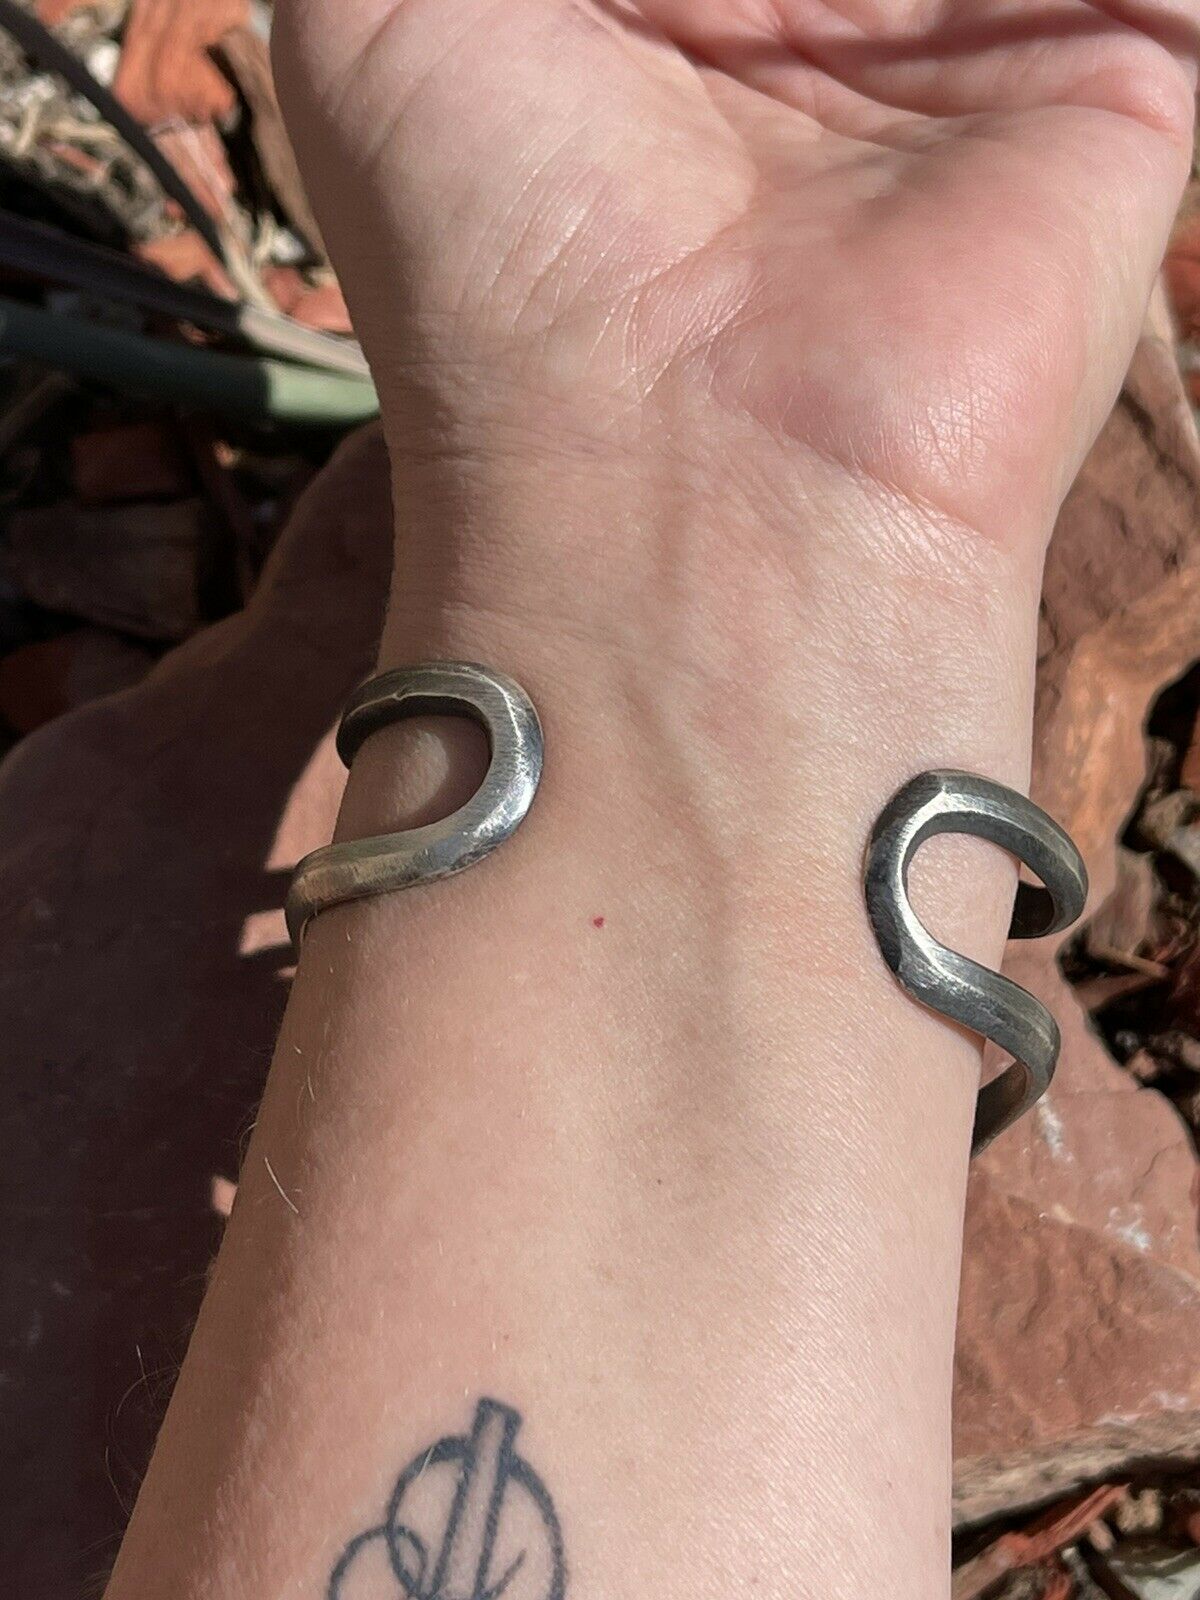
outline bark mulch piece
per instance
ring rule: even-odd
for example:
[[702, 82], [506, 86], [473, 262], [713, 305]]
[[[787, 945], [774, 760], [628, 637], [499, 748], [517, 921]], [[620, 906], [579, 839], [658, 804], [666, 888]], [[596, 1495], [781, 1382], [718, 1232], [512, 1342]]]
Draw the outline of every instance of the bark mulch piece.
[[228, 119], [236, 102], [235, 90], [213, 62], [208, 52], [232, 29], [246, 26], [250, 18], [247, 0], [133, 0], [114, 89], [131, 113], [150, 126], [177, 118], [199, 124]]

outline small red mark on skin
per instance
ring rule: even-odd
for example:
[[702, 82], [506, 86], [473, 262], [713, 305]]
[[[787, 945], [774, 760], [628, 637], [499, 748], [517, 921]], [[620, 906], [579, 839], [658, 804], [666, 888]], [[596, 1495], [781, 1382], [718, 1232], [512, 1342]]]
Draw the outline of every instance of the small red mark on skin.
[[599, 915], [592, 918], [592, 925], [597, 929], [603, 928], [605, 923], [605, 918], [603, 915]]

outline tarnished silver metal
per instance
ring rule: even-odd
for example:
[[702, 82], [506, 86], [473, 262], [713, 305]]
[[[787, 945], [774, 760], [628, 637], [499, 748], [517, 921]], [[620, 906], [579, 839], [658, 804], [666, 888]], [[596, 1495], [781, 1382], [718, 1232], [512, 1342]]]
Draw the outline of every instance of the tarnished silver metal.
[[965, 833], [994, 842], [1029, 867], [1045, 887], [1022, 883], [1018, 886], [1009, 938], [1036, 938], [1063, 930], [1080, 916], [1087, 896], [1087, 874], [1082, 858], [1068, 835], [1032, 801], [993, 781], [961, 770], [925, 771], [905, 784], [886, 805], [872, 831], [865, 858], [864, 884], [867, 909], [882, 955], [904, 989], [927, 1006], [994, 1042], [1014, 1057], [1012, 1064], [982, 1088], [977, 1103], [971, 1155], [975, 1155], [1036, 1102], [1050, 1084], [1061, 1044], [1058, 1027], [1047, 1009], [1028, 992], [1001, 975], [949, 949], [931, 937], [914, 912], [907, 893], [908, 868], [923, 841], [939, 833]]
[[466, 715], [480, 723], [488, 736], [491, 758], [485, 778], [473, 797], [447, 817], [431, 824], [366, 839], [334, 844], [311, 852], [296, 866], [286, 904], [287, 927], [297, 952], [310, 919], [331, 906], [447, 877], [476, 864], [512, 834], [528, 812], [539, 783], [543, 761], [543, 736], [536, 709], [523, 689], [508, 676], [475, 663], [436, 662], [394, 669], [369, 680], [350, 699], [338, 730], [337, 749], [347, 768], [368, 736], [393, 723], [419, 715]]

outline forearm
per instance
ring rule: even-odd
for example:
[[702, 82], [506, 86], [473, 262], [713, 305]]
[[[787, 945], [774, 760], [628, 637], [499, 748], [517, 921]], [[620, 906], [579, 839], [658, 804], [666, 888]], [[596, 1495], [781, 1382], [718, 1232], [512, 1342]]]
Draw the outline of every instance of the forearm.
[[[1037, 574], [998, 547], [938, 528], [926, 539], [911, 515], [815, 474], [794, 504], [794, 565], [738, 561], [736, 584], [689, 582], [689, 573], [759, 540], [768, 510], [605, 478], [589, 498], [540, 465], [523, 496], [485, 495], [492, 525], [459, 542], [453, 571], [402, 563], [384, 658], [473, 657], [504, 668], [528, 687], [546, 724], [546, 775], [526, 824], [497, 855], [457, 879], [325, 914], [312, 925], [224, 1247], [109, 1597], [321, 1595], [348, 1540], [382, 1522], [394, 1481], [409, 1459], [444, 1435], [468, 1432], [479, 1399], [492, 1396], [523, 1415], [517, 1448], [545, 1482], [561, 1523], [573, 1595], [714, 1596], [751, 1584], [765, 1597], [862, 1592], [878, 1580], [861, 1528], [889, 1552], [889, 1587], [900, 1596], [936, 1595], [946, 1578], [950, 1373], [962, 1201], [978, 1056], [973, 1044], [904, 998], [877, 956], [861, 904], [859, 865], [873, 815], [902, 780], [926, 766], [960, 764], [1020, 785], [1025, 761]], [[957, 841], [931, 850], [917, 899], [947, 941], [997, 965], [1015, 875], [988, 847]], [[375, 737], [354, 767], [341, 828], [358, 836], [402, 825], [421, 798], [401, 780], [411, 729]], [[513, 560], [537, 515], [555, 521], [537, 562]], [[398, 1592], [364, 1566], [344, 1600]], [[608, 582], [597, 587], [585, 566], [608, 552]]]
[[[945, 8], [819, 6], [463, 0], [293, 0], [276, 6], [276, 58], [300, 153], [377, 379], [396, 461], [399, 562], [385, 661], [473, 657], [521, 680], [546, 722], [546, 774], [530, 815], [510, 844], [463, 877], [320, 916], [312, 928], [220, 1261], [118, 1569], [110, 1599], [332, 1595], [330, 1600], [483, 1600], [505, 1571], [417, 1573], [414, 1544], [329, 1588], [346, 1541], [377, 1528], [364, 1560], [380, 1558], [396, 1474], [440, 1438], [466, 1433], [487, 1396], [523, 1414], [516, 1446], [558, 1507], [573, 1599], [857, 1596], [878, 1589], [877, 1549], [896, 1600], [925, 1600], [945, 1587], [949, 1392], [961, 1211], [978, 1055], [973, 1043], [902, 996], [872, 944], [858, 878], [870, 823], [898, 784], [925, 767], [959, 765], [1020, 786], [1025, 772], [1040, 552], [1058, 497], [1113, 399], [1190, 154], [1196, 42], [1173, 6], [1076, 7], [1080, 28], [1053, 26], [1028, 5], [964, 31]], [[945, 942], [998, 964], [1015, 873], [986, 846], [930, 847], [918, 902]], [[352, 776], [343, 828], [368, 835], [403, 823], [398, 730], [370, 740]], [[548, 1600], [525, 1573], [506, 1600]]]

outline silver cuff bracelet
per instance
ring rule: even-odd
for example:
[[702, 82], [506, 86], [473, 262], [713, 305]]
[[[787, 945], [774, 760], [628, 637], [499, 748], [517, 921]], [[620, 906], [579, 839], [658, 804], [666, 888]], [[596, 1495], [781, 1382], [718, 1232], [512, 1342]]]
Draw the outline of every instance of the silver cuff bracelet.
[[964, 833], [994, 842], [1029, 867], [1045, 887], [1022, 883], [1018, 886], [1009, 938], [1035, 938], [1063, 930], [1081, 915], [1087, 895], [1087, 873], [1078, 850], [1064, 831], [1033, 802], [1001, 784], [964, 771], [942, 770], [922, 773], [904, 785], [885, 807], [874, 826], [865, 856], [864, 885], [867, 909], [881, 953], [903, 988], [927, 1006], [1001, 1046], [1015, 1060], [980, 1090], [971, 1148], [974, 1156], [1037, 1101], [1050, 1084], [1061, 1044], [1057, 1023], [1043, 1004], [1010, 980], [934, 941], [917, 917], [907, 895], [908, 868], [921, 843], [938, 833]]
[[329, 845], [304, 856], [295, 870], [286, 903], [287, 928], [298, 953], [307, 924], [319, 913], [340, 904], [450, 876], [479, 862], [513, 833], [527, 814], [541, 778], [544, 740], [536, 710], [524, 690], [506, 675], [470, 662], [441, 662], [416, 665], [385, 672], [367, 682], [351, 697], [338, 730], [337, 750], [347, 768], [367, 737], [393, 723], [421, 715], [467, 715], [484, 727], [490, 747], [490, 764], [481, 786], [463, 806], [435, 823], [366, 839]]
[[[920, 844], [937, 833], [966, 833], [995, 842], [1029, 867], [1045, 886], [1018, 885], [1010, 938], [1032, 938], [1058, 932], [1079, 918], [1088, 884], [1081, 856], [1065, 832], [1030, 800], [995, 782], [963, 771], [924, 772], [904, 785], [881, 812], [870, 838], [863, 867], [867, 911], [882, 955], [904, 990], [933, 1010], [997, 1043], [1015, 1059], [979, 1093], [971, 1154], [975, 1154], [1035, 1103], [1049, 1085], [1061, 1044], [1057, 1024], [1042, 1003], [1010, 980], [943, 946], [928, 933], [913, 910], [906, 887], [909, 865]], [[481, 786], [462, 807], [438, 822], [359, 841], [334, 844], [306, 855], [295, 870], [286, 905], [287, 927], [297, 952], [310, 919], [335, 905], [447, 877], [480, 861], [514, 832], [530, 808], [541, 777], [544, 741], [537, 713], [526, 692], [509, 677], [474, 663], [425, 663], [386, 672], [364, 684], [351, 698], [338, 731], [337, 750], [347, 766], [369, 736], [394, 722], [424, 714], [468, 715], [482, 725], [489, 740], [490, 764]]]

